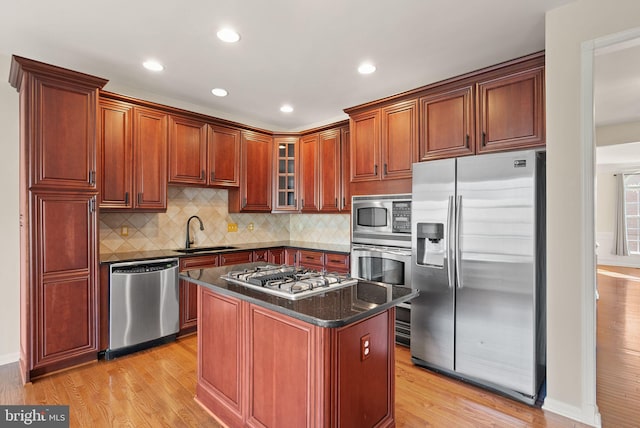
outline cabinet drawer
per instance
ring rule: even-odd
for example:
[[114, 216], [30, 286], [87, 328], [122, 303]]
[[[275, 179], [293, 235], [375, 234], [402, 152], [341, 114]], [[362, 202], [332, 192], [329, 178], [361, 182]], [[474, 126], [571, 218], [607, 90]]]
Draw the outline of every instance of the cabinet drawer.
[[320, 252], [304, 250], [300, 250], [300, 259], [299, 257], [300, 264], [307, 266], [307, 265], [324, 266], [324, 253]]
[[240, 251], [242, 252], [237, 252], [220, 254], [220, 265], [224, 266], [225, 265], [231, 265], [235, 264], [248, 263], [252, 262], [252, 257], [253, 251]]
[[218, 254], [209, 254], [195, 257], [185, 257], [180, 259], [180, 271], [183, 271], [195, 268], [207, 268], [214, 267], [218, 266]]
[[348, 254], [326, 253], [325, 256], [325, 267], [327, 271], [339, 272], [344, 273], [348, 273], [350, 269], [350, 257]]
[[258, 262], [258, 261], [262, 261], [267, 262], [268, 260], [268, 250], [264, 249], [262, 250], [254, 250], [253, 253], [253, 261]]

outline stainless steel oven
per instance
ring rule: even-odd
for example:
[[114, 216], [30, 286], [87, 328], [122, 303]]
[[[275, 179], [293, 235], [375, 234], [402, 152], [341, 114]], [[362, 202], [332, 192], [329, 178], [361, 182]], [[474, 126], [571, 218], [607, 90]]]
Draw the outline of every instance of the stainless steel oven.
[[[367, 280], [409, 287], [411, 286], [411, 195], [386, 195], [354, 196], [352, 203], [352, 227], [351, 272], [352, 276]], [[410, 345], [410, 303], [406, 302], [396, 307], [396, 342], [406, 346]]]
[[399, 195], [382, 195], [354, 196], [352, 202], [352, 241], [356, 243], [379, 245], [399, 246], [410, 248], [411, 244], [411, 195], [407, 194]]

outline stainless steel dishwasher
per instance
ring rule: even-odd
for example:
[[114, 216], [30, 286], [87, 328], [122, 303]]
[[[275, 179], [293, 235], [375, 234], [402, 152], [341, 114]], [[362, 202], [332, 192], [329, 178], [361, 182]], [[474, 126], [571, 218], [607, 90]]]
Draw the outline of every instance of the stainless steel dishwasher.
[[178, 258], [137, 262], [117, 263], [110, 266], [109, 349], [104, 353], [107, 360], [156, 345], [174, 340], [179, 330]]

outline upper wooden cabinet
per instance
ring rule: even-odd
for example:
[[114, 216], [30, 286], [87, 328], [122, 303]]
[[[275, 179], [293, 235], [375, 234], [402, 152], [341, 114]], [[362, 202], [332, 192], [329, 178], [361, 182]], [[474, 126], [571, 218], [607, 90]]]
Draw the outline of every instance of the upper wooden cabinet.
[[544, 68], [542, 64], [531, 69], [509, 73], [492, 79], [480, 81], [477, 86], [478, 142], [477, 153], [540, 146], [545, 144], [544, 99]]
[[26, 109], [21, 104], [21, 118], [31, 131], [22, 135], [29, 147], [29, 164], [26, 173], [29, 187], [48, 187], [58, 189], [96, 190], [96, 116], [98, 97], [98, 89], [105, 84], [106, 80], [59, 68], [27, 59], [14, 56], [11, 68], [9, 81], [21, 94], [28, 90], [31, 98]]
[[417, 159], [417, 134], [418, 130], [417, 100], [410, 100], [397, 103], [381, 108], [366, 111], [351, 116], [350, 125], [351, 133], [350, 137], [351, 177], [351, 182], [404, 178], [410, 178], [412, 165]]
[[274, 176], [275, 189], [274, 193], [273, 212], [289, 212], [298, 210], [299, 192], [300, 191], [298, 183], [299, 173], [299, 139], [296, 137], [276, 137], [274, 140], [274, 154], [275, 163]]
[[176, 184], [206, 186], [239, 186], [239, 177], [240, 131], [235, 129], [212, 125], [198, 120], [176, 116], [170, 116], [169, 131], [169, 184]]
[[[544, 53], [540, 52], [409, 91], [378, 101], [344, 110], [350, 115], [351, 145], [351, 182], [373, 181], [388, 178], [411, 178], [411, 162], [478, 154], [486, 152], [520, 149], [545, 146], [544, 97]], [[372, 186], [361, 186], [365, 190], [372, 190]], [[388, 191], [393, 188], [390, 183], [386, 185]]]
[[206, 172], [207, 166], [207, 127], [206, 123], [182, 117], [170, 115], [169, 118], [169, 183], [174, 184], [184, 184], [207, 185], [207, 180]]
[[342, 208], [340, 199], [341, 197], [341, 129], [333, 129], [319, 133], [319, 211], [324, 212], [339, 212]]
[[240, 157], [241, 139], [239, 130], [220, 126], [208, 125], [208, 136], [207, 151], [208, 155], [207, 168], [207, 184], [211, 186], [223, 186], [238, 187], [240, 179]]
[[160, 211], [166, 210], [167, 202], [167, 115], [162, 112], [147, 108], [140, 107], [121, 101], [102, 98], [100, 102], [100, 122], [98, 138], [101, 155], [100, 182], [100, 208], [107, 210], [129, 210]]
[[469, 155], [475, 153], [475, 137], [473, 91], [473, 86], [465, 85], [463, 87], [446, 90], [442, 92], [434, 93], [420, 98], [420, 142], [419, 157], [421, 161], [432, 159]]
[[272, 169], [273, 165], [272, 148], [273, 140], [271, 136], [250, 131], [241, 131], [241, 152], [240, 185], [239, 190], [229, 189], [229, 212], [270, 212], [272, 205]]
[[351, 192], [350, 179], [351, 175], [350, 170], [351, 165], [350, 160], [350, 131], [348, 126], [341, 129], [341, 201], [340, 210], [344, 212], [349, 212], [351, 209]]
[[301, 162], [300, 184], [301, 212], [317, 212], [319, 209], [319, 179], [320, 175], [319, 164], [319, 137], [317, 133], [302, 137], [300, 141], [300, 156]]
[[150, 109], [135, 107], [134, 112], [134, 193], [136, 197], [134, 207], [139, 209], [159, 211], [166, 210], [167, 203], [167, 117], [165, 113]]
[[132, 114], [133, 106], [126, 103], [105, 99], [101, 99], [99, 105], [99, 120], [98, 147], [101, 154], [100, 158], [99, 181], [99, 204], [101, 208], [106, 209], [119, 208], [130, 209], [134, 206], [131, 198], [132, 186]]

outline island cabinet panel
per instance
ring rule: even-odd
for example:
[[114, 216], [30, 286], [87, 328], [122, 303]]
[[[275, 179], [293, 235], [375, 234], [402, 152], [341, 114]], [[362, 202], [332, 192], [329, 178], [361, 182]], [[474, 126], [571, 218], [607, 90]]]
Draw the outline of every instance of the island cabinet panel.
[[172, 116], [169, 116], [169, 183], [176, 184], [190, 184], [203, 186], [207, 184], [206, 170], [207, 166], [207, 127], [206, 123], [178, 116]]
[[166, 210], [167, 200], [167, 115], [157, 110], [135, 107], [134, 112], [134, 192], [136, 199], [134, 205], [136, 209], [159, 211]]
[[246, 398], [247, 394], [246, 373], [246, 348], [245, 321], [246, 303], [239, 299], [214, 293], [203, 287], [199, 287], [199, 308], [200, 330], [198, 334], [198, 357], [196, 399], [210, 410], [218, 417], [233, 426], [243, 426], [246, 415]]
[[545, 144], [544, 113], [544, 66], [540, 65], [531, 69], [507, 74], [490, 80], [478, 82], [478, 139], [480, 143], [477, 150], [479, 153], [503, 150], [541, 146]]
[[249, 319], [249, 396], [247, 425], [258, 427], [308, 427], [313, 426], [314, 399], [315, 399], [313, 379], [314, 367], [314, 337], [317, 330], [311, 325], [251, 304]]
[[475, 154], [475, 130], [474, 121], [473, 86], [465, 84], [465, 86], [437, 92], [424, 97], [420, 98], [420, 126], [421, 132], [419, 156], [421, 161], [440, 158], [470, 155]]
[[333, 338], [336, 351], [334, 363], [334, 388], [333, 395], [336, 401], [337, 410], [333, 427], [355, 427], [394, 426], [394, 350], [393, 335], [389, 333], [394, 331], [394, 311], [390, 310], [344, 328], [336, 330]]
[[209, 125], [208, 138], [208, 172], [207, 176], [208, 184], [212, 186], [238, 187], [240, 178], [240, 155], [241, 139], [239, 130], [219, 126]]
[[[215, 289], [199, 285], [198, 382], [196, 389], [196, 399], [228, 427], [349, 427], [394, 427], [394, 308], [389, 309], [343, 327], [325, 328], [235, 297], [216, 293]], [[304, 307], [304, 299], [296, 303]]]
[[99, 197], [100, 208], [108, 209], [113, 208], [131, 209], [133, 207], [132, 188], [132, 115], [133, 105], [113, 100], [101, 99], [99, 105], [99, 124], [98, 141], [101, 157], [99, 179], [99, 186], [100, 190]]

